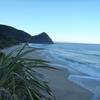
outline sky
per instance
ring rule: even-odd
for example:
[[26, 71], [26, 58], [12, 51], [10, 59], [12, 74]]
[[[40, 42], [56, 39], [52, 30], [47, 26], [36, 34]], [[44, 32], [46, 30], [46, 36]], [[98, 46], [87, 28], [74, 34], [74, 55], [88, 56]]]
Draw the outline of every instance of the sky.
[[46, 32], [55, 42], [66, 42], [85, 43], [100, 43], [100, 0], [0, 0], [0, 24], [3, 24], [12, 26], [18, 29], [24, 30], [32, 35], [34, 35], [38, 34], [42, 32]]

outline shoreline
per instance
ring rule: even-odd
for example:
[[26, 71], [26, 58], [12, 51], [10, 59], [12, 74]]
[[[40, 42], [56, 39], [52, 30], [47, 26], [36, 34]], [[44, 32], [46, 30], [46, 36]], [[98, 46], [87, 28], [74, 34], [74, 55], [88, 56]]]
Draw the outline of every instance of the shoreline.
[[[66, 69], [68, 68], [56, 67], [57, 68], [60, 70], [56, 70], [40, 69], [36, 69], [37, 71], [45, 76], [45, 78], [48, 82], [48, 83], [56, 98], [56, 100], [91, 100], [93, 96], [93, 93], [84, 88], [73, 82], [68, 79], [68, 78], [70, 74], [70, 72]], [[31, 58], [35, 59], [33, 58], [40, 58], [41, 60], [42, 56], [38, 53], [40, 52], [35, 51], [37, 52], [32, 52], [26, 55], [25, 57]], [[6, 48], [3, 50], [5, 53], [11, 52], [9, 51], [14, 50], [19, 46], [12, 46], [14, 47]], [[33, 49], [28, 47], [24, 50], [28, 50]]]
[[75, 83], [69, 80], [68, 78], [70, 74], [67, 69], [63, 68], [57, 68], [60, 70], [55, 70], [39, 69], [37, 70], [39, 73], [44, 74], [44, 75], [46, 79], [49, 84], [49, 85], [53, 92], [57, 100], [63, 100], [61, 99], [66, 100], [92, 100], [92, 98], [93, 94], [91, 92]]

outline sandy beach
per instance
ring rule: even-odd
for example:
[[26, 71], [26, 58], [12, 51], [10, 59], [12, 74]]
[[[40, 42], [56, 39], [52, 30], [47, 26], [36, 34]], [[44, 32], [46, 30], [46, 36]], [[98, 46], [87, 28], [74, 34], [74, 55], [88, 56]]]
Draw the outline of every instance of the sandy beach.
[[68, 77], [70, 74], [67, 69], [62, 68], [58, 68], [61, 70], [48, 70], [44, 69], [46, 70], [42, 69], [38, 70], [40, 73], [44, 74], [49, 83], [49, 85], [53, 92], [57, 100], [91, 100], [92, 96], [92, 93], [85, 89], [72, 82], [68, 80]]
[[[91, 100], [93, 95], [90, 91], [87, 90], [72, 82], [68, 80], [68, 75], [69, 77], [70, 73], [67, 69], [63, 68], [60, 68], [56, 66], [53, 67], [55, 67], [59, 69], [60, 70], [56, 70], [40, 69], [36, 70], [40, 73], [44, 74], [45, 78], [49, 83], [49, 85], [54, 94], [56, 98], [56, 100]], [[32, 52], [27, 55], [26, 56], [26, 57], [35, 58], [33, 57], [41, 58], [40, 54], [36, 52]], [[10, 51], [15, 49], [17, 46], [13, 46], [15, 47], [8, 48], [3, 51], [6, 52], [6, 53]], [[32, 49], [33, 48], [28, 48], [27, 46], [26, 50]]]

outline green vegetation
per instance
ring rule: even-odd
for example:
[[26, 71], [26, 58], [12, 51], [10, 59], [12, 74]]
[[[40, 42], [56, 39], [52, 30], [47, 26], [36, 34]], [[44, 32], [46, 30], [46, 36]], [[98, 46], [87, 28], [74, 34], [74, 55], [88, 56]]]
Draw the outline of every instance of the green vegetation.
[[10, 46], [18, 44], [18, 42], [17, 41], [13, 39], [5, 40], [1, 39], [3, 40], [0, 40], [0, 49], [2, 49], [6, 47], [10, 47]]
[[[26, 44], [17, 52], [16, 56], [13, 57], [13, 53], [14, 55], [15, 51], [13, 51], [6, 55], [2, 53], [0, 53], [0, 100], [42, 100], [41, 98], [45, 98], [43, 100], [51, 100], [55, 99], [52, 93], [52, 92], [49, 87], [47, 82], [43, 80], [43, 75], [39, 74], [36, 69], [39, 68], [47, 68], [51, 69], [52, 68], [48, 66], [47, 62], [39, 59], [29, 59], [22, 57], [24, 56], [28, 53], [37, 49], [33, 49], [28, 51], [24, 51]], [[54, 69], [53, 67], [52, 69]], [[50, 99], [51, 98], [53, 99]]]

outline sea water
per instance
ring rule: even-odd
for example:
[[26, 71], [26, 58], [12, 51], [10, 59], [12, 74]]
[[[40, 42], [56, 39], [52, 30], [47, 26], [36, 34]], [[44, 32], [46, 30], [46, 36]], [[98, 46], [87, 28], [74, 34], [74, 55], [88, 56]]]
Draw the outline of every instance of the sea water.
[[43, 50], [41, 52], [42, 56], [47, 60], [50, 61], [51, 65], [55, 65], [55, 66], [67, 68], [70, 72], [72, 74], [70, 74], [68, 79], [85, 88], [93, 93], [94, 93], [93, 99], [91, 100], [100, 100], [100, 44], [86, 44], [70, 43], [56, 43], [51, 45], [47, 44], [29, 44], [29, 46], [39, 48], [43, 48]]

